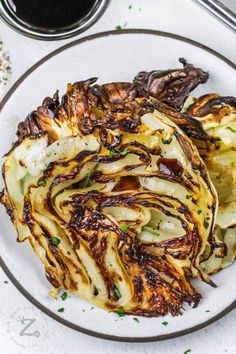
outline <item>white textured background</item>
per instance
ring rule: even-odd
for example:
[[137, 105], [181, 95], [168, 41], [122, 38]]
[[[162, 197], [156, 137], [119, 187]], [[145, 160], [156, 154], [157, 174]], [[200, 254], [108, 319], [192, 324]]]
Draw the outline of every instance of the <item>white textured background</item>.
[[[209, 354], [236, 353], [236, 312], [234, 311], [216, 323], [207, 328], [181, 338], [170, 340], [163, 342], [140, 344], [116, 343], [90, 337], [69, 329], [49, 318], [28, 302], [14, 287], [7, 279], [4, 273], [0, 269], [0, 353], [5, 354], [37, 353], [48, 354], [88, 354], [92, 353], [99, 354], [120, 354], [124, 353], [133, 354], [183, 354], [187, 349], [191, 349], [191, 354]], [[128, 28], [143, 28], [161, 30], [176, 33], [198, 41], [216, 50], [236, 63], [236, 34], [226, 27], [191, 0], [112, 0], [110, 6], [104, 15], [92, 28], [76, 38], [93, 33], [113, 29], [118, 25]], [[74, 39], [52, 42], [42, 42], [24, 37], [16, 33], [0, 22], [0, 37], [8, 48], [12, 60], [13, 72], [8, 87], [27, 69], [38, 60], [53, 50]], [[28, 332], [36, 334], [30, 337], [24, 333], [20, 335], [22, 327], [20, 323], [22, 316], [35, 319]], [[226, 0], [229, 5], [235, 6], [236, 0]], [[132, 4], [132, 10], [127, 8]], [[36, 331], [40, 332], [38, 338]]]

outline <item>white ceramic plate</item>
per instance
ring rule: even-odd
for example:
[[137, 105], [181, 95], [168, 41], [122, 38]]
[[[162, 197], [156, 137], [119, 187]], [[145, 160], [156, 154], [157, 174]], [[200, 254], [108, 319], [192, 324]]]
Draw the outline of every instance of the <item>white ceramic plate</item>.
[[[0, 146], [1, 155], [8, 150], [15, 139], [14, 135], [18, 123], [25, 118], [28, 113], [39, 105], [45, 96], [54, 94], [55, 89], [59, 89], [61, 94], [65, 92], [67, 82], [73, 82], [95, 76], [99, 77], [99, 83], [115, 81], [130, 81], [138, 71], [181, 67], [177, 58], [184, 57], [189, 62], [210, 72], [210, 78], [207, 84], [203, 85], [195, 91], [196, 95], [211, 92], [218, 92], [224, 95], [235, 95], [236, 67], [225, 58], [203, 46], [190, 40], [174, 35], [153, 31], [128, 30], [120, 32], [108, 32], [91, 36], [78, 40], [63, 47], [43, 59], [32, 68], [17, 82], [1, 103]], [[235, 280], [236, 268], [236, 263], [218, 274], [212, 277], [218, 287], [215, 289], [199, 281], [194, 282], [197, 289], [202, 294], [203, 298], [198, 307], [194, 309], [186, 305], [182, 316], [177, 317], [153, 318], [149, 319], [140, 317], [140, 321], [136, 322], [131, 315], [120, 318], [115, 314], [104, 311], [78, 298], [72, 296], [64, 302], [59, 298], [56, 302], [48, 296], [50, 286], [45, 277], [43, 269], [36, 256], [27, 244], [17, 244], [15, 231], [2, 206], [0, 212], [0, 253], [2, 267], [15, 285], [27, 298], [39, 308], [53, 318], [66, 325], [81, 332], [108, 339], [127, 341], [146, 341], [167, 339], [192, 332], [209, 324], [221, 317], [236, 306], [236, 284]], [[57, 308], [65, 307], [64, 313], [58, 313]], [[165, 327], [163, 321], [169, 322]]]

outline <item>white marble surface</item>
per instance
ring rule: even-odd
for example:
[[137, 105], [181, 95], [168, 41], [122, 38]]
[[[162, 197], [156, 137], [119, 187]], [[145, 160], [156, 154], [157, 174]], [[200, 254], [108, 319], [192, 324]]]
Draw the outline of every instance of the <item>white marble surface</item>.
[[[151, 354], [182, 354], [190, 348], [192, 354], [205, 353], [236, 353], [236, 326], [235, 311], [209, 327], [184, 337], [157, 343], [135, 344], [110, 342], [94, 338], [81, 334], [69, 329], [49, 318], [31, 305], [14, 287], [7, 279], [6, 275], [0, 269], [0, 292], [1, 296], [0, 317], [0, 352], [4, 354], [38, 353], [47, 354], [54, 353], [89, 354], [94, 352], [98, 354], [116, 354], [120, 353]], [[179, 34], [196, 40], [218, 51], [236, 63], [236, 35], [230, 30], [190, 0], [112, 0], [110, 7], [99, 22], [79, 37], [93, 33], [113, 29], [118, 25], [124, 26], [127, 22], [126, 28], [143, 28], [156, 29]], [[50, 43], [33, 40], [22, 36], [14, 32], [4, 24], [0, 22], [0, 36], [9, 50], [12, 59], [13, 71], [8, 87], [28, 68], [38, 60], [53, 50], [74, 39]], [[36, 320], [30, 325], [29, 332], [23, 332], [22, 317]], [[36, 334], [28, 337], [27, 333]], [[132, 9], [127, 9], [131, 3]]]

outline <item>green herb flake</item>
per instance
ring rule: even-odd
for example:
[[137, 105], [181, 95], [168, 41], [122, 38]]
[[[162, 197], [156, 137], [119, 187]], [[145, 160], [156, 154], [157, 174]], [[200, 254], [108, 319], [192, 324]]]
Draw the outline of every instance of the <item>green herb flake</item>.
[[121, 306], [120, 306], [117, 311], [118, 312], [116, 312], [119, 317], [124, 317], [125, 315], [124, 308]]
[[86, 177], [89, 177], [87, 178], [91, 177], [91, 173], [92, 174], [90, 170], [87, 174], [86, 172]]
[[165, 139], [161, 141], [163, 142], [161, 143], [169, 145], [171, 143], [172, 139]]
[[109, 156], [111, 159], [114, 155], [115, 154], [111, 151], [109, 151]]
[[8, 284], [8, 281], [6, 280], [3, 282], [6, 284]]
[[120, 152], [121, 157], [122, 156], [124, 156], [129, 152], [127, 150], [124, 150]]
[[185, 354], [187, 354], [191, 352], [192, 350], [191, 349], [187, 349], [184, 353]]
[[199, 210], [197, 212], [199, 216], [202, 212], [202, 210]]
[[68, 297], [68, 296], [67, 292], [64, 292], [61, 296], [61, 298], [64, 302]]
[[138, 323], [140, 322], [138, 318], [136, 317], [135, 317], [132, 319]]
[[174, 132], [174, 135], [176, 138], [177, 139], [182, 135], [177, 132]]
[[207, 313], [208, 313], [211, 311], [209, 310], [204, 311]]
[[121, 31], [122, 29], [123, 28], [119, 25], [114, 28], [118, 31]]
[[167, 323], [169, 322], [166, 321], [162, 322], [163, 327], [164, 326], [167, 326], [169, 324]]
[[56, 237], [52, 237], [51, 240], [52, 244], [56, 246], [61, 242], [60, 239], [59, 239]]
[[64, 307], [62, 307], [58, 309], [58, 312], [62, 313], [62, 311], [63, 313], [65, 309], [64, 308]]
[[143, 230], [148, 232], [156, 236], [160, 236], [160, 233], [157, 232], [153, 230], [148, 228], [149, 227], [143, 227]]
[[114, 292], [118, 299], [120, 299], [122, 296], [118, 288], [116, 286], [114, 289]]
[[236, 130], [231, 127], [227, 127], [226, 129], [227, 129], [233, 133], [236, 133]]
[[130, 226], [130, 224], [126, 224], [126, 225], [121, 226], [121, 228], [119, 228], [123, 231], [121, 232], [126, 232]]
[[41, 180], [38, 182], [38, 186], [42, 186], [45, 187], [46, 185], [46, 180]]
[[192, 196], [190, 195], [186, 195], [186, 199], [192, 199]]
[[132, 9], [132, 5], [129, 5], [128, 9], [130, 9], [128, 10]]

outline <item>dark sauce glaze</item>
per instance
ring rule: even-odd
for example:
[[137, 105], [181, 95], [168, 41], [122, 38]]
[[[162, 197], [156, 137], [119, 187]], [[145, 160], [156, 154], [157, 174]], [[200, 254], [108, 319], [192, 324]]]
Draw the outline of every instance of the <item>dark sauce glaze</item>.
[[137, 176], [124, 176], [122, 177], [121, 177], [118, 183], [113, 189], [114, 192], [117, 192], [129, 190], [138, 190], [140, 186], [139, 180]]
[[183, 169], [181, 163], [176, 159], [159, 158], [158, 163], [160, 173], [161, 173], [169, 175], [175, 175], [177, 176], [181, 175]]
[[71, 0], [67, 1], [61, 0], [13, 0], [11, 1], [7, 0], [10, 7], [14, 12], [18, 18], [32, 26], [49, 29], [56, 29], [68, 27], [78, 22], [87, 16], [93, 7], [97, 0]]

